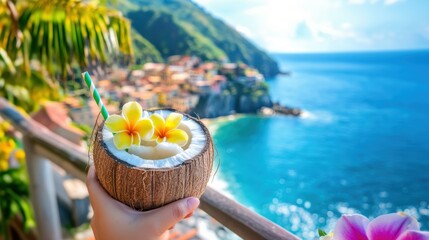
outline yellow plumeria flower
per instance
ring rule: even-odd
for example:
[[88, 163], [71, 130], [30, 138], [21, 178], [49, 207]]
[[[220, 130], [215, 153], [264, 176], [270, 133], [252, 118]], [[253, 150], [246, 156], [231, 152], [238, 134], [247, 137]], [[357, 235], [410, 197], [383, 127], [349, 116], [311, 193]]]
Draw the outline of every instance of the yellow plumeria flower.
[[154, 127], [152, 121], [147, 118], [142, 118], [142, 108], [139, 103], [135, 102], [128, 102], [123, 106], [122, 111], [122, 115], [112, 115], [107, 118], [105, 125], [114, 135], [113, 140], [115, 145], [117, 149], [122, 150], [129, 148], [133, 145], [140, 145], [141, 140], [150, 140], [153, 135], [154, 131]]
[[25, 154], [24, 150], [20, 149], [18, 149], [17, 151], [16, 149], [15, 155], [15, 159], [22, 165], [25, 161]]
[[16, 144], [14, 140], [10, 139], [9, 139], [7, 143], [8, 147], [12, 150], [11, 151], [16, 147]]
[[165, 120], [162, 116], [156, 113], [152, 114], [150, 118], [151, 118], [155, 127], [155, 131], [153, 135], [152, 139], [158, 143], [164, 142], [165, 141], [179, 145], [181, 147], [185, 146], [188, 141], [188, 136], [186, 132], [180, 129], [176, 129], [182, 121], [183, 115], [175, 112], [169, 114]]
[[10, 157], [10, 153], [12, 152], [15, 147], [16, 146], [14, 141], [10, 139], [9, 140], [5, 140], [0, 142], [0, 159], [8, 159]]
[[6, 160], [0, 160], [0, 171], [6, 171], [8, 169], [9, 165], [8, 161]]
[[5, 158], [3, 155], [0, 159], [0, 171], [6, 171], [9, 167], [9, 161], [7, 157]]
[[1, 123], [0, 121], [0, 129], [6, 132], [7, 131], [9, 131], [11, 127], [10, 123], [6, 121], [2, 121]]

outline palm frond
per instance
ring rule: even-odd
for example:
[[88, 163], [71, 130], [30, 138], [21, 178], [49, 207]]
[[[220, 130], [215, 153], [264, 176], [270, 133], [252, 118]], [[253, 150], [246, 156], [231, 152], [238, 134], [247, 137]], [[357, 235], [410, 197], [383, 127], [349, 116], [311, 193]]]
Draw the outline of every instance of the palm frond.
[[1, 0], [0, 6], [0, 95], [6, 96], [16, 102], [19, 98], [23, 102], [33, 101], [43, 97], [33, 89], [50, 89], [55, 92], [41, 91], [47, 96], [58, 96], [58, 82], [53, 83], [51, 79], [56, 78], [65, 79], [70, 74], [73, 67], [87, 68], [96, 65], [109, 65], [116, 60], [124, 60], [129, 62], [132, 58], [132, 53], [130, 22], [119, 13], [105, 7], [77, 0], [59, 0], [17, 1], [16, 14], [12, 14], [11, 1]]

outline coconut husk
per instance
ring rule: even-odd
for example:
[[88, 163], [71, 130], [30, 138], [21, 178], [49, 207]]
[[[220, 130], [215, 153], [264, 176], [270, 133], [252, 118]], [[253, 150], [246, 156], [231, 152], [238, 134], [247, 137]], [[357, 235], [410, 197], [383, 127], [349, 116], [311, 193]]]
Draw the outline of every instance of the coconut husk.
[[172, 168], [162, 168], [150, 169], [133, 166], [118, 158], [109, 151], [103, 140], [103, 132], [104, 120], [98, 127], [94, 141], [93, 148], [93, 158], [97, 176], [100, 183], [110, 196], [136, 210], [144, 211], [160, 207], [183, 198], [190, 197], [201, 197], [206, 187], [210, 177], [213, 165], [214, 153], [212, 140], [208, 130], [199, 120], [184, 114], [187, 117], [197, 122], [202, 128], [207, 139], [203, 150], [197, 155], [191, 159], [185, 161], [181, 164]]

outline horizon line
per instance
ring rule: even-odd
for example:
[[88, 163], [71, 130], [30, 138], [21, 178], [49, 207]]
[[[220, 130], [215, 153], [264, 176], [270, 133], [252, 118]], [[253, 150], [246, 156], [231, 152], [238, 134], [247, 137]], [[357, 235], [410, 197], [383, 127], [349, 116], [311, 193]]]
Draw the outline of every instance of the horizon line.
[[366, 50], [350, 50], [330, 51], [296, 51], [298, 52], [288, 51], [283, 52], [277, 51], [271, 51], [267, 53], [269, 54], [337, 54], [358, 53], [363, 53], [392, 52], [410, 52], [415, 51], [415, 52], [419, 51], [420, 52], [429, 51], [429, 48], [411, 48], [407, 49], [386, 49]]

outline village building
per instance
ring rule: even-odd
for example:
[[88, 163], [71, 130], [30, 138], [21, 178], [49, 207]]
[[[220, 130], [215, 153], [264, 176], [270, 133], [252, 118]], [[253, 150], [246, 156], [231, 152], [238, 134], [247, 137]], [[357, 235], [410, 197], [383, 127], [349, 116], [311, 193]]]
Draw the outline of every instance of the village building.
[[123, 82], [128, 80], [128, 76], [129, 72], [127, 69], [119, 68], [114, 68], [112, 72], [107, 76], [109, 76], [109, 80], [116, 82]]
[[228, 75], [228, 74], [232, 75], [236, 75], [237, 73], [237, 64], [233, 63], [225, 63], [221, 66], [220, 73], [220, 74], [224, 75]]
[[177, 96], [173, 98], [172, 97], [171, 106], [172, 108], [182, 112], [188, 112], [196, 106], [199, 100], [199, 95], [193, 94], [185, 94]]
[[227, 81], [225, 76], [221, 75], [215, 75], [209, 80], [212, 92], [217, 94], [221, 93], [222, 89], [225, 87], [226, 81]]
[[158, 107], [158, 95], [152, 92], [140, 91], [134, 91], [131, 96], [133, 100], [139, 102], [143, 109], [148, 109]]
[[211, 93], [211, 85], [209, 81], [203, 80], [205, 81], [200, 81], [196, 82], [194, 86], [194, 92], [204, 95]]
[[171, 65], [177, 65], [181, 59], [183, 57], [180, 55], [174, 55], [167, 58], [167, 60], [168, 64]]
[[130, 81], [128, 82], [134, 82], [141, 79], [145, 77], [145, 71], [143, 70], [135, 70], [131, 71], [131, 72], [130, 76], [128, 80]]
[[162, 76], [164, 71], [166, 67], [166, 65], [161, 63], [146, 63], [145, 65], [144, 63], [143, 69], [146, 76]]
[[147, 79], [150, 84], [157, 86], [161, 84], [162, 82], [162, 80], [160, 76], [149, 76]]
[[209, 63], [205, 63], [199, 67], [203, 69], [206, 78], [210, 78], [218, 74], [217, 65], [216, 63], [212, 62], [207, 62]]

